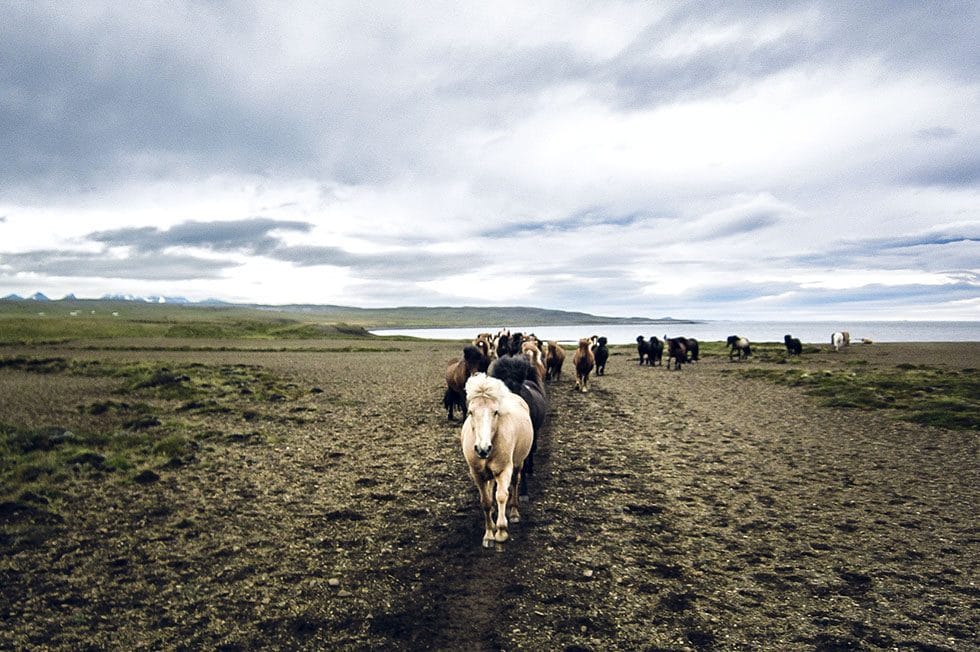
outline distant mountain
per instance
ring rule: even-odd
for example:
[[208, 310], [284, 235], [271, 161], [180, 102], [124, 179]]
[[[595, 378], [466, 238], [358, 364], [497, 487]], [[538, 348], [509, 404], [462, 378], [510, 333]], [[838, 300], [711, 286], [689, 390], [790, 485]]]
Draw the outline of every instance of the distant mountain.
[[28, 298], [29, 300], [42, 301], [51, 301], [47, 296], [40, 292], [37, 292], [29, 297]]
[[123, 294], [107, 294], [100, 297], [101, 300], [110, 301], [130, 301], [146, 303], [167, 304], [188, 304], [192, 302], [183, 297], [172, 297], [151, 295], [147, 297], [137, 295]]
[[64, 301], [75, 301], [78, 299], [77, 298], [74, 293], [70, 293], [65, 295], [62, 299]]
[[16, 294], [10, 294], [3, 297], [2, 296], [2, 300], [13, 301], [22, 301], [25, 299], [24, 298]]

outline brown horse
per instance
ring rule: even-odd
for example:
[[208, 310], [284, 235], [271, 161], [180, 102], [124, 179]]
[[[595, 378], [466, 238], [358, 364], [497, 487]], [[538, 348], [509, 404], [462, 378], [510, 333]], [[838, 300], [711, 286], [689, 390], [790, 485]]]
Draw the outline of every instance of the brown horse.
[[[519, 522], [518, 490], [523, 463], [530, 451], [533, 439], [533, 428], [528, 407], [523, 399], [510, 391], [501, 380], [480, 373], [467, 380], [465, 388], [468, 403], [467, 416], [461, 430], [461, 448], [469, 467], [470, 475], [478, 489], [485, 517], [485, 532], [481, 542], [484, 547], [492, 547], [495, 542], [505, 542], [509, 537], [509, 522]], [[492, 515], [495, 501], [497, 510], [496, 521]]]
[[491, 347], [490, 340], [483, 337], [488, 334], [481, 334], [473, 341], [473, 345], [481, 352], [481, 360], [478, 366], [478, 371], [486, 373], [491, 363]]
[[449, 361], [446, 372], [446, 380], [447, 388], [444, 395], [443, 405], [447, 410], [447, 419], [454, 420], [454, 410], [457, 406], [461, 411], [465, 411], [465, 383], [469, 377], [479, 372], [479, 368], [483, 360], [483, 356], [479, 348], [468, 344], [463, 350], [463, 358], [455, 358]]
[[544, 380], [546, 373], [546, 369], [542, 359], [542, 354], [536, 342], [528, 340], [523, 343], [521, 352], [524, 357], [528, 359], [535, 371], [536, 375], [536, 381], [541, 388], [544, 389]]
[[590, 346], [592, 341], [588, 338], [581, 338], [578, 347], [573, 358], [576, 374], [576, 388], [581, 390], [584, 393], [588, 391], [588, 379], [595, 366], [595, 358]]
[[565, 358], [565, 350], [555, 341], [547, 341], [545, 348], [545, 359], [546, 373], [545, 375], [547, 380], [557, 382], [560, 378], [562, 368]]

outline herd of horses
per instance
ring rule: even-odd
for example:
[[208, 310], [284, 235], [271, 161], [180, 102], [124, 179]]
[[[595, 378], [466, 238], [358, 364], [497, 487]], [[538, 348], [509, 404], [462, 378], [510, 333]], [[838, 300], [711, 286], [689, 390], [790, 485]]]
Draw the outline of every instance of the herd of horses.
[[[454, 420], [457, 408], [465, 416], [460, 433], [461, 448], [472, 479], [478, 489], [485, 518], [485, 528], [481, 544], [488, 548], [509, 539], [508, 524], [520, 521], [519, 503], [528, 500], [527, 479], [534, 471], [534, 453], [548, 414], [547, 384], [559, 382], [567, 353], [558, 341], [542, 341], [533, 335], [500, 330], [496, 335], [481, 333], [463, 349], [462, 356], [449, 361], [446, 372], [446, 387], [443, 402], [449, 420]], [[683, 337], [646, 339], [643, 335], [636, 337], [639, 365], [662, 366], [665, 350], [668, 370], [699, 361], [700, 346], [696, 339]], [[590, 375], [604, 375], [609, 353], [607, 337], [580, 338], [572, 357], [577, 390], [588, 393]], [[745, 337], [734, 335], [727, 337], [730, 361], [743, 360], [751, 355], [751, 342]], [[784, 339], [787, 355], [802, 355], [802, 341], [787, 334]], [[836, 351], [849, 344], [849, 332], [838, 332], [831, 335], [831, 343]]]
[[[520, 520], [519, 503], [528, 499], [527, 478], [534, 473], [534, 453], [548, 413], [547, 383], [559, 382], [567, 353], [557, 341], [543, 342], [532, 334], [512, 333], [502, 329], [494, 336], [488, 333], [480, 333], [472, 343], [464, 347], [462, 356], [449, 361], [446, 372], [446, 387], [443, 402], [449, 420], [454, 420], [457, 408], [466, 415], [460, 433], [461, 446], [472, 479], [478, 489], [485, 518], [485, 529], [482, 541], [484, 548], [507, 541], [509, 524]], [[581, 338], [572, 356], [577, 390], [588, 393], [590, 375], [603, 375], [609, 354], [607, 337]]]

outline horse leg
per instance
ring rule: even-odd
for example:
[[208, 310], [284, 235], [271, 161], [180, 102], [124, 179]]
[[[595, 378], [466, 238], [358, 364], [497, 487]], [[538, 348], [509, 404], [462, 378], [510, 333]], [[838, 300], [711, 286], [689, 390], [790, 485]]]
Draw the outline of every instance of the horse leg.
[[508, 494], [508, 517], [510, 521], [515, 523], [520, 522], [521, 518], [519, 511], [519, 507], [518, 486], [524, 483], [522, 469], [518, 469], [513, 473]]
[[474, 478], [480, 493], [481, 505], [483, 509], [485, 517], [485, 531], [482, 542], [483, 547], [488, 548], [493, 546], [494, 538], [494, 525], [492, 516], [493, 500], [493, 494], [492, 490], [493, 480], [483, 480], [478, 478]]
[[534, 471], [533, 457], [536, 446], [536, 441], [533, 441], [531, 450], [528, 455], [524, 460], [519, 478], [519, 501], [524, 502], [529, 502], [529, 494], [527, 484], [527, 476], [533, 475]]
[[[509, 492], [511, 483], [514, 473], [513, 465], [507, 465], [496, 478], [496, 499], [497, 507], [496, 532], [492, 539], [498, 542], [505, 542], [509, 537], [508, 530], [507, 507], [510, 491]], [[486, 538], [483, 545], [487, 546]]]

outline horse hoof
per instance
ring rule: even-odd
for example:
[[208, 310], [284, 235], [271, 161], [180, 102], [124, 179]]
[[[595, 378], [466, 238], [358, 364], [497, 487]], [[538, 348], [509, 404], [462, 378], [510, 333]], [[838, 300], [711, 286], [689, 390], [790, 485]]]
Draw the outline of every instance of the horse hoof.
[[482, 541], [482, 546], [485, 548], [489, 548], [493, 547], [495, 542], [493, 538], [484, 538]]
[[495, 534], [495, 538], [496, 542], [502, 543], [507, 541], [509, 537], [507, 530], [502, 529], [498, 529], [497, 533]]

